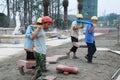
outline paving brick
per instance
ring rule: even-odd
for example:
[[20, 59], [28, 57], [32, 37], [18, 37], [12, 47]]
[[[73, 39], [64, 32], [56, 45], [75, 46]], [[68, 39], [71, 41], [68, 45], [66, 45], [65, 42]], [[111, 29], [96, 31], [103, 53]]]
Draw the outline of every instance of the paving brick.
[[49, 62], [51, 64], [57, 63], [58, 59], [57, 57], [48, 57], [46, 58], [47, 62]]
[[67, 55], [54, 55], [53, 57], [59, 58], [57, 59], [59, 60], [66, 59], [67, 57]]
[[18, 63], [19, 66], [24, 66], [28, 69], [29, 68], [31, 68], [36, 65], [36, 64], [35, 60], [19, 60]]
[[86, 46], [88, 45], [84, 42], [74, 42], [73, 45], [77, 47], [84, 48], [88, 47]]
[[74, 74], [78, 73], [78, 68], [74, 66], [63, 65], [59, 64], [58, 66], [57, 64], [56, 70], [59, 72], [63, 72], [74, 73]]
[[[34, 66], [36, 66], [36, 61], [34, 60], [18, 60], [18, 65], [20, 66], [24, 66], [28, 69], [30, 69]], [[49, 63], [50, 62], [46, 62], [46, 67], [48, 67]]]
[[53, 55], [55, 56], [48, 57], [46, 58], [47, 62], [52, 63], [50, 64], [54, 63], [57, 63], [59, 59], [60, 60], [67, 58], [67, 56], [65, 55]]
[[57, 77], [53, 75], [48, 75], [43, 79], [46, 80], [56, 80]]

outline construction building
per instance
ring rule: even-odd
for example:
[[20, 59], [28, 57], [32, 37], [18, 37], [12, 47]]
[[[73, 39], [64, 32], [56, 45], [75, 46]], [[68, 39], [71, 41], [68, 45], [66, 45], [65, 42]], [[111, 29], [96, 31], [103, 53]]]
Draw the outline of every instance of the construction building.
[[98, 0], [83, 0], [83, 6], [82, 13], [84, 17], [85, 20], [91, 20], [89, 19], [93, 16], [97, 16], [98, 4]]

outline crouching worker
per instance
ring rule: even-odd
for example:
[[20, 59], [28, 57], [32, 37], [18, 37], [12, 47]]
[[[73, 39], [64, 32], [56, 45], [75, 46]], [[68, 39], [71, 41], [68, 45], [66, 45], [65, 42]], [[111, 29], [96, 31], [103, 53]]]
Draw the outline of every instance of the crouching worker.
[[32, 80], [36, 80], [37, 78], [41, 78], [43, 72], [46, 71], [46, 39], [45, 41], [46, 38], [44, 29], [45, 30], [49, 28], [51, 23], [53, 22], [51, 18], [48, 16], [46, 16], [42, 18], [42, 24], [39, 22], [35, 23], [37, 24], [36, 30], [34, 30], [34, 32], [32, 34], [32, 38], [34, 41], [35, 48], [34, 49], [34, 55], [36, 59], [36, 64], [35, 73], [33, 77], [32, 76]]
[[[35, 60], [34, 53], [33, 55], [34, 49], [34, 43], [32, 38], [32, 34], [34, 31], [36, 25], [29, 25], [27, 28], [25, 35], [24, 45], [24, 49], [26, 53], [26, 58], [27, 62], [29, 60]], [[19, 68], [19, 72], [23, 75], [25, 74], [24, 71], [24, 67], [22, 64]], [[35, 66], [30, 67], [32, 66], [26, 66], [27, 69], [32, 69], [30, 68], [35, 69]], [[39, 21], [43, 19], [41, 18], [38, 19], [40, 20], [36, 21], [42, 24], [42, 23]]]

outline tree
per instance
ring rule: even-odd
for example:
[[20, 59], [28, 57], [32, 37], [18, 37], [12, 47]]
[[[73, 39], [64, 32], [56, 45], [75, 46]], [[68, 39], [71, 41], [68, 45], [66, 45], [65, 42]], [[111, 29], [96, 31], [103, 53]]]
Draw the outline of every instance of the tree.
[[34, 16], [36, 20], [38, 17], [46, 16], [48, 15], [52, 17], [55, 21], [55, 26], [59, 25], [60, 26], [61, 26], [59, 22], [59, 20], [63, 19], [62, 18], [61, 15], [62, 1], [60, 0], [10, 0], [10, 2], [8, 2], [10, 6], [9, 10], [10, 9], [8, 12], [11, 11], [10, 14], [11, 15], [12, 13], [13, 17], [12, 19], [10, 15], [10, 18], [13, 23], [12, 24], [12, 25], [15, 24], [15, 18], [16, 14], [15, 14], [19, 7], [21, 19], [21, 25], [31, 24], [32, 23], [32, 19]]
[[8, 15], [7, 17], [4, 13], [0, 13], [0, 27], [8, 27], [9, 26], [8, 22], [9, 24], [8, 19]]
[[67, 30], [68, 24], [68, 16], [67, 12], [69, 12], [67, 10], [68, 6], [68, 2], [69, 4], [68, 0], [63, 0], [64, 13], [64, 26]]
[[10, 18], [10, 13], [9, 4], [9, 0], [6, 1], [7, 5], [7, 15], [8, 19], [7, 22], [8, 20], [8, 24], [9, 26]]
[[49, 15], [48, 12], [49, 0], [43, 0], [44, 12], [44, 16], [48, 16]]
[[99, 22], [100, 20], [101, 24], [102, 22], [105, 27], [107, 24], [107, 22], [109, 22], [109, 26], [115, 26], [116, 24], [115, 23], [117, 22], [115, 22], [118, 17], [118, 15], [114, 13], [112, 13], [108, 14], [109, 15], [99, 17]]
[[26, 29], [27, 23], [27, 0], [24, 0], [24, 23]]
[[78, 2], [78, 9], [79, 13], [82, 13], [83, 4], [83, 0], [77, 0]]

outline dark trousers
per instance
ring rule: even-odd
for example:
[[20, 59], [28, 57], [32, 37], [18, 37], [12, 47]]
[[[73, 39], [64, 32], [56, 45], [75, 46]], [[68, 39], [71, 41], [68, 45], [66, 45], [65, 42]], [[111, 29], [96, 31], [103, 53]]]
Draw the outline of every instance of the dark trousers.
[[[77, 47], [73, 45], [73, 47], [69, 50], [75, 53], [77, 51], [78, 47]], [[78, 38], [76, 38], [72, 36], [71, 37], [71, 41], [74, 42], [78, 42]]]
[[26, 51], [26, 60], [34, 60], [35, 58], [33, 52]]
[[95, 40], [94, 43], [87, 43], [88, 51], [87, 58], [88, 56], [88, 61], [91, 62], [92, 62], [92, 60], [93, 56], [96, 51], [96, 49]]

